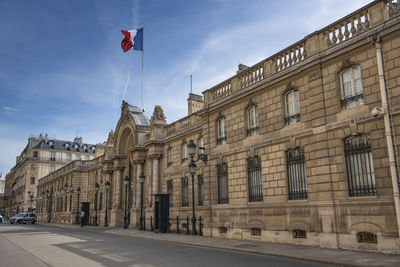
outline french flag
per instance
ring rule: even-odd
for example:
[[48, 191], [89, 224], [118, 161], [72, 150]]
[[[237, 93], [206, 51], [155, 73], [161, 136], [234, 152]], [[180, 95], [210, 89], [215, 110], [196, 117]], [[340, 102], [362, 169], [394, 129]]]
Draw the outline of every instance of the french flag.
[[139, 28], [141, 29], [131, 30], [121, 30], [122, 34], [125, 36], [121, 43], [121, 45], [123, 52], [129, 51], [133, 46], [133, 50], [138, 50], [143, 51], [143, 28]]

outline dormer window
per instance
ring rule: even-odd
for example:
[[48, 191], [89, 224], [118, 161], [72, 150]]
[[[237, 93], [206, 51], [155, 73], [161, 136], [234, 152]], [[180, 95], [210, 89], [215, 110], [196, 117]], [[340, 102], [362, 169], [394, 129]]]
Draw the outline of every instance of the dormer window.
[[65, 143], [64, 145], [65, 149], [70, 150], [70, 144], [69, 143]]
[[94, 146], [91, 147], [92, 153], [95, 153], [96, 147]]
[[49, 147], [52, 149], [54, 149], [54, 141], [50, 140], [49, 143]]
[[84, 152], [88, 152], [88, 148], [87, 145], [83, 145], [83, 148]]
[[79, 145], [75, 143], [74, 146], [75, 151], [79, 151]]

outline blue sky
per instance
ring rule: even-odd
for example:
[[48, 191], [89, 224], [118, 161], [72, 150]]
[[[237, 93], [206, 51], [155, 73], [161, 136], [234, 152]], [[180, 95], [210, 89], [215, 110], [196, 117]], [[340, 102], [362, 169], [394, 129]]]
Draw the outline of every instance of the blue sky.
[[123, 36], [119, 30], [140, 28], [144, 24], [144, 106], [150, 118], [156, 104], [161, 105], [169, 123], [187, 114], [187, 99], [190, 88], [190, 74], [193, 74], [193, 92], [198, 94], [235, 74], [238, 63], [253, 65], [292, 44], [307, 35], [327, 25], [370, 2], [362, 0], [306, 0], [302, 1], [234, 0], [118, 0], [0, 0], [0, 170], [4, 175], [15, 165], [15, 160], [27, 143], [27, 137], [45, 133], [60, 140], [72, 140], [77, 135], [82, 136], [84, 142], [96, 144], [105, 141], [110, 130], [114, 129], [119, 118], [121, 103], [123, 99], [133, 105], [140, 106], [141, 76], [141, 52], [131, 50], [124, 54], [119, 46]]

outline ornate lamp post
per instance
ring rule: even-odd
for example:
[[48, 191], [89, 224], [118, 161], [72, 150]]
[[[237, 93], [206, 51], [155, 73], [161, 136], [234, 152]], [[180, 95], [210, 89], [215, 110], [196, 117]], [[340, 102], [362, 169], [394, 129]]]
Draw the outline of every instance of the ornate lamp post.
[[194, 157], [196, 149], [196, 145], [193, 140], [190, 140], [188, 146], [188, 154], [190, 155], [191, 159], [189, 163], [189, 170], [192, 177], [192, 216], [191, 220], [192, 224], [192, 229], [191, 234], [196, 235], [197, 235], [196, 224], [195, 208], [194, 197], [194, 177], [196, 170], [196, 166], [195, 162], [201, 160], [205, 163], [207, 162], [208, 158], [206, 154], [204, 154], [204, 149], [203, 147], [199, 147], [199, 152], [198, 159], [194, 161]]
[[99, 225], [97, 224], [97, 220], [98, 214], [97, 215], [98, 210], [97, 205], [98, 207], [98, 197], [99, 185], [96, 181], [95, 186], [95, 224], [94, 222], [95, 226]]
[[140, 197], [141, 195], [140, 210], [140, 225], [139, 230], [143, 230], [144, 229], [143, 224], [143, 187], [145, 179], [145, 175], [142, 173], [144, 172], [142, 172], [139, 177], [140, 181], [141, 189]]
[[111, 182], [107, 181], [105, 183], [106, 196], [105, 197], [106, 205], [105, 216], [105, 220], [104, 227], [108, 227], [108, 192], [110, 188], [110, 183]]
[[79, 209], [79, 204], [80, 194], [81, 190], [79, 186], [78, 187], [76, 190], [77, 194], [77, 209], [76, 220], [76, 224], [79, 224], [79, 216], [80, 218]]
[[126, 229], [127, 229], [127, 210], [128, 190], [129, 180], [128, 176], [125, 176], [125, 177], [123, 181], [125, 186], [125, 200], [124, 217], [124, 223], [123, 228]]

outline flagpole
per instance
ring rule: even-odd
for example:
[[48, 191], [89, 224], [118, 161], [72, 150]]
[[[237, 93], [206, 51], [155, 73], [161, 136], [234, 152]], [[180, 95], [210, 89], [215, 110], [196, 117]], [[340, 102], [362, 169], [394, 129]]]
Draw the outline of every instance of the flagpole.
[[144, 63], [144, 24], [142, 25], [143, 29], [143, 34], [142, 51], [142, 69], [141, 90], [141, 107], [142, 111], [144, 111], [143, 100], [143, 95], [144, 89], [143, 91], [144, 81], [144, 73], [143, 69]]

